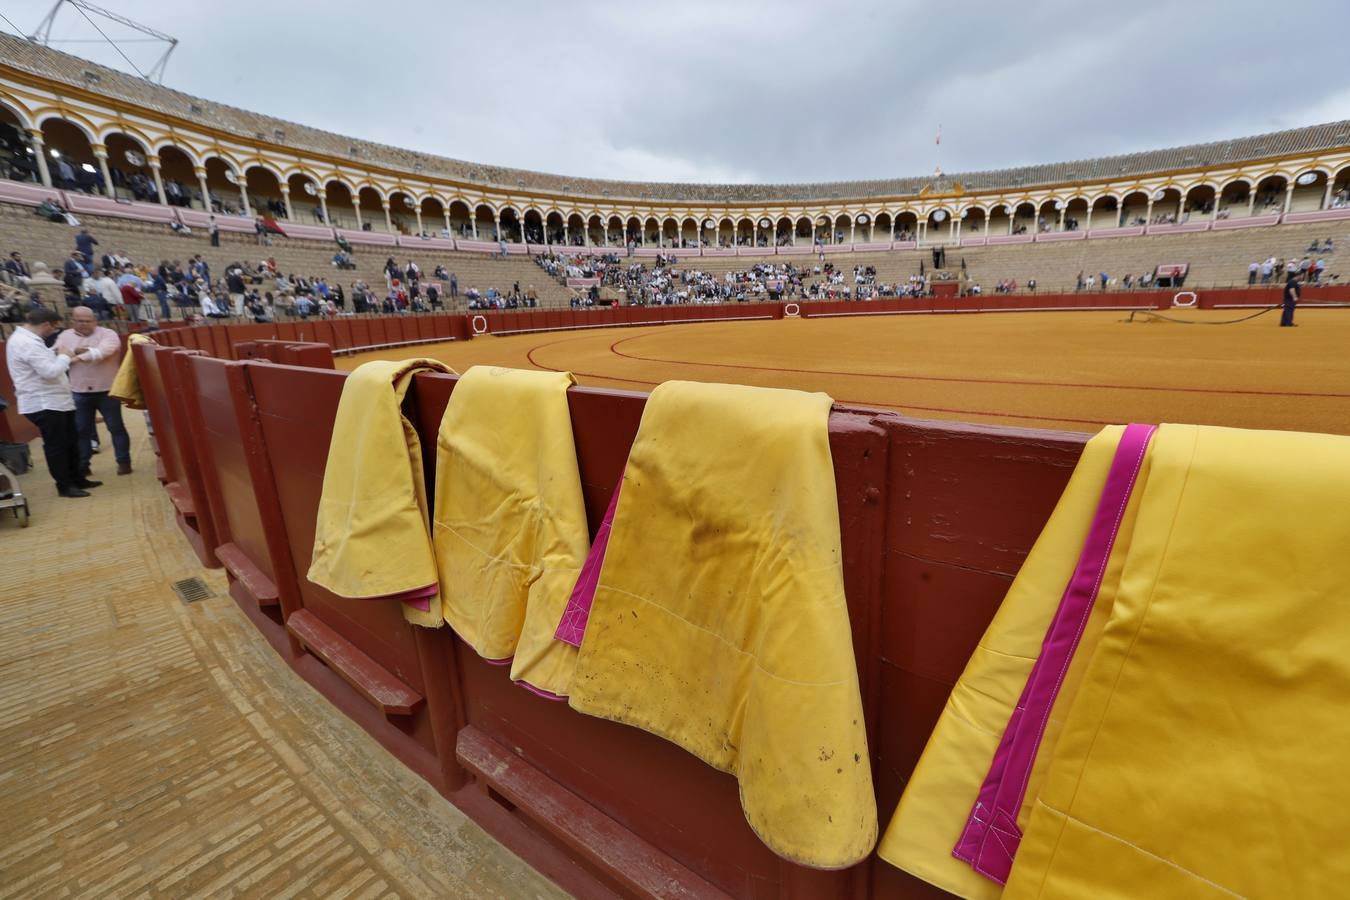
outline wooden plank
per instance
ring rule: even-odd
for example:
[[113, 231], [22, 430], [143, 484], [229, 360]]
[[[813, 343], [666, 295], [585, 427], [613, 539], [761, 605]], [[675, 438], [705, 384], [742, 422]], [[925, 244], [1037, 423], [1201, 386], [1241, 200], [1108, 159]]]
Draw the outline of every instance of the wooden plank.
[[279, 606], [279, 594], [276, 586], [272, 581], [235, 543], [229, 542], [216, 547], [216, 557], [227, 570], [256, 600], [260, 606]]
[[551, 779], [475, 727], [469, 725], [459, 733], [456, 750], [458, 759], [478, 778], [602, 874], [617, 882], [626, 893], [659, 898], [720, 898], [728, 896], [703, 879]]
[[293, 635], [313, 654], [321, 659], [335, 672], [386, 715], [411, 715], [423, 704], [423, 697], [324, 623], [310, 611], [302, 609], [291, 614], [286, 623], [287, 630]]

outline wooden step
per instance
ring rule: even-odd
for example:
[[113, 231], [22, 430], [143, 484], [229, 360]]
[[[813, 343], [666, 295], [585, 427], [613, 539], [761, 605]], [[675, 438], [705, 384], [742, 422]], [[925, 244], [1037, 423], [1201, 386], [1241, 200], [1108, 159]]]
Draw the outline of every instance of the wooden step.
[[216, 547], [216, 557], [232, 576], [242, 585], [261, 607], [270, 607], [279, 605], [279, 594], [276, 586], [272, 581], [235, 543], [229, 542]]
[[422, 696], [322, 621], [310, 611], [301, 609], [291, 614], [286, 621], [287, 630], [311, 653], [321, 659], [335, 672], [386, 715], [410, 715], [417, 711], [425, 700]]

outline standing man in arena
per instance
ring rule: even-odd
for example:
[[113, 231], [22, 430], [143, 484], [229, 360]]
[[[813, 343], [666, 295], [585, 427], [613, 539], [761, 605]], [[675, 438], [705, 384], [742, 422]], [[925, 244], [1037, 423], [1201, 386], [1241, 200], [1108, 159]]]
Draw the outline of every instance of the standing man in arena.
[[15, 330], [7, 342], [7, 366], [14, 385], [18, 411], [37, 426], [42, 436], [45, 460], [61, 497], [76, 498], [89, 496], [86, 489], [99, 486], [101, 482], [88, 480], [79, 475], [79, 453], [73, 400], [67, 373], [74, 361], [83, 357], [87, 351], [52, 351], [44, 342], [58, 330], [62, 317], [52, 309], [38, 308], [28, 313], [22, 326]]
[[120, 339], [114, 331], [98, 325], [96, 316], [91, 308], [80, 306], [71, 311], [71, 329], [62, 332], [56, 339], [54, 349], [78, 358], [78, 363], [72, 366], [69, 376], [74, 397], [76, 431], [79, 437], [78, 454], [78, 474], [85, 479], [89, 478], [96, 413], [101, 414], [111, 436], [119, 476], [131, 474], [130, 439], [122, 420], [121, 402], [107, 396], [120, 364], [121, 352]]
[[1288, 272], [1288, 276], [1283, 295], [1282, 312], [1280, 323], [1280, 327], [1297, 327], [1294, 321], [1295, 308], [1301, 295], [1301, 291], [1297, 271], [1291, 267]]

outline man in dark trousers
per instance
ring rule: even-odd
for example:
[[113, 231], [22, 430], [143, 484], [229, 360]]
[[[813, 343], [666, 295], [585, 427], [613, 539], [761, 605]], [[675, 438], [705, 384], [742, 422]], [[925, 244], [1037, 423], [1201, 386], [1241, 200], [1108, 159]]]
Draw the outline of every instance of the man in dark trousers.
[[19, 412], [37, 426], [42, 436], [44, 453], [49, 472], [61, 497], [88, 497], [87, 489], [102, 484], [80, 475], [75, 406], [67, 373], [72, 364], [82, 361], [89, 351], [83, 349], [54, 351], [46, 346], [46, 340], [57, 332], [62, 319], [53, 309], [39, 308], [28, 312], [24, 324], [13, 332], [7, 343], [7, 366], [13, 383]]
[[1290, 269], [1288, 275], [1287, 281], [1284, 289], [1280, 327], [1297, 327], [1294, 321], [1295, 309], [1301, 294], [1297, 271]]

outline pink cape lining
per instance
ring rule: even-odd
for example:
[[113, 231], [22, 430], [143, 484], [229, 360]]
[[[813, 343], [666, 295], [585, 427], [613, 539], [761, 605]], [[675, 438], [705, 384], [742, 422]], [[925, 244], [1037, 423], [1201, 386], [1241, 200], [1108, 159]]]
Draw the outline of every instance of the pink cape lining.
[[1078, 562], [1042, 644], [1042, 648], [1004, 732], [963, 833], [953, 850], [953, 856], [971, 865], [976, 872], [1002, 885], [1007, 882], [1022, 834], [1016, 822], [1050, 714], [1094, 604], [1127, 505], [1156, 426], [1130, 424], [1120, 439]]
[[622, 479], [612, 494], [611, 500], [554, 635], [555, 639], [579, 648], [584, 636], [604, 560], [622, 485]]

